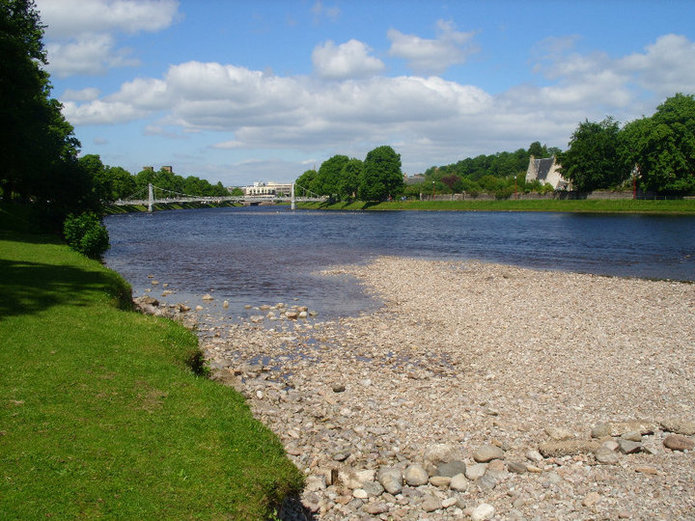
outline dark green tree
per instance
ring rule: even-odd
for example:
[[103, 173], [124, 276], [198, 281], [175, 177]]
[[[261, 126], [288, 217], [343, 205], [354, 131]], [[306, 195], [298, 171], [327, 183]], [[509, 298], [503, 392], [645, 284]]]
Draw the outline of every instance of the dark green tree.
[[318, 193], [316, 190], [315, 182], [317, 174], [317, 171], [313, 169], [304, 172], [295, 182], [295, 188], [296, 194], [302, 196], [309, 195], [309, 192]]
[[695, 99], [693, 95], [686, 95], [678, 93], [661, 104], [653, 116], [636, 120], [626, 125], [621, 134], [621, 145], [626, 169], [632, 169], [636, 164], [639, 168], [641, 188], [647, 191], [682, 194], [695, 193]]
[[619, 124], [610, 117], [600, 122], [591, 122], [587, 120], [579, 125], [571, 137], [568, 150], [558, 156], [563, 176], [572, 182], [574, 189], [581, 191], [589, 191], [616, 186], [629, 177], [630, 172], [620, 160]]
[[339, 196], [342, 200], [350, 199], [354, 199], [357, 195], [359, 187], [360, 176], [362, 175], [363, 167], [363, 161], [353, 158], [344, 164], [340, 174], [337, 187]]
[[343, 167], [348, 163], [349, 159], [346, 155], [335, 155], [330, 158], [321, 164], [314, 182], [315, 187], [314, 191], [321, 195], [333, 197], [340, 193], [338, 188]]
[[41, 68], [47, 63], [42, 40], [43, 28], [33, 0], [1, 0], [0, 5], [0, 132], [0, 155], [3, 159], [0, 169], [0, 188], [3, 198], [31, 202], [45, 211], [51, 222], [58, 225], [72, 208], [96, 205], [89, 177], [80, 172], [76, 159], [79, 143], [73, 136], [73, 127], [63, 118], [61, 104], [50, 96], [51, 87], [48, 73]]
[[369, 152], [364, 161], [363, 169], [359, 184], [358, 195], [361, 200], [368, 201], [380, 201], [389, 197], [395, 197], [403, 190], [404, 184], [401, 168], [401, 157], [389, 146], [380, 146]]

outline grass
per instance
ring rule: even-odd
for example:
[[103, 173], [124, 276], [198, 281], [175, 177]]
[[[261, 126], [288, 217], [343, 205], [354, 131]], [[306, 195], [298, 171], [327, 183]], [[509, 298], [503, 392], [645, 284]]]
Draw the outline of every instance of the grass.
[[[219, 203], [215, 202], [192, 202], [170, 203], [159, 203], [152, 206], [155, 211], [189, 209], [212, 208], [233, 207], [242, 206], [242, 204], [229, 201], [224, 201]], [[138, 212], [147, 212], [147, 205], [128, 205], [120, 206], [110, 205], [105, 208], [105, 214], [116, 214]]]
[[296, 207], [305, 209], [348, 210], [446, 210], [469, 211], [537, 211], [560, 212], [609, 213], [642, 213], [665, 214], [695, 214], [695, 200], [691, 199], [677, 200], [637, 200], [627, 199], [605, 200], [598, 199], [592, 200], [547, 200], [474, 200], [452, 201], [395, 201], [376, 203], [366, 203], [361, 201], [349, 202], [341, 202], [330, 205], [326, 203], [298, 203]]
[[211, 520], [268, 519], [285, 495], [301, 490], [302, 476], [285, 455], [279, 440], [252, 416], [242, 396], [230, 388], [194, 375], [184, 362], [197, 348], [196, 336], [176, 323], [128, 311], [130, 288], [117, 274], [74, 252], [52, 238], [0, 230], [0, 492], [0, 520], [77, 519], [180, 519]]

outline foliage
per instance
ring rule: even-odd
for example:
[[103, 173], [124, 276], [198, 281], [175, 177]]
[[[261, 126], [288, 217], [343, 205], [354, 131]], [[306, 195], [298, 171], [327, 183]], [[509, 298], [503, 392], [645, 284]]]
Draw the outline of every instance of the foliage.
[[636, 120], [626, 125], [622, 132], [623, 157], [626, 168], [638, 165], [641, 178], [640, 183], [643, 190], [664, 193], [695, 193], [695, 96], [678, 93], [660, 105], [654, 115]]
[[238, 197], [244, 196], [244, 192], [241, 188], [237, 187], [235, 187], [231, 189], [230, 194], [232, 196], [240, 196]]
[[277, 437], [252, 415], [243, 397], [232, 389], [192, 374], [184, 359], [198, 345], [195, 335], [172, 321], [119, 310], [120, 295], [130, 295], [130, 287], [117, 274], [73, 252], [66, 245], [42, 244], [37, 236], [3, 235], [0, 239], [0, 365], [3, 369], [0, 392], [6, 401], [0, 409], [1, 438], [0, 451], [0, 519], [135, 519], [145, 521], [167, 519], [226, 520], [267, 519], [286, 494], [301, 491], [302, 475], [287, 458]]
[[161, 168], [160, 170], [156, 171], [149, 169], [142, 170], [134, 176], [135, 182], [135, 190], [145, 190], [150, 183], [162, 189], [194, 196], [212, 197], [213, 196], [228, 196], [229, 192], [219, 181], [216, 185], [212, 185], [209, 181], [194, 176], [190, 176], [185, 178], [165, 168]]
[[312, 169], [306, 171], [296, 180], [295, 185], [295, 189], [299, 195], [308, 195], [304, 192], [309, 191], [315, 193], [317, 193], [315, 189], [315, 180], [318, 174], [316, 170]]
[[109, 239], [108, 232], [98, 216], [92, 212], [85, 212], [77, 216], [69, 214], [65, 220], [64, 225], [64, 236], [67, 243], [71, 248], [93, 259], [98, 259], [105, 253], [109, 246]]
[[335, 155], [322, 163], [313, 181], [313, 191], [320, 195], [332, 197], [337, 196], [339, 192], [339, 186], [341, 175], [343, 168], [348, 162], [349, 158], [343, 155]]
[[609, 117], [600, 122], [591, 122], [587, 120], [579, 124], [571, 138], [568, 150], [559, 156], [560, 170], [565, 178], [571, 181], [574, 189], [584, 192], [589, 192], [597, 189], [611, 187], [621, 183], [630, 175], [630, 170], [619, 160], [620, 142], [619, 138], [620, 128], [619, 123]]
[[97, 209], [99, 204], [92, 196], [91, 179], [78, 171], [76, 160], [79, 143], [73, 134], [73, 128], [63, 117], [61, 104], [50, 96], [51, 87], [48, 74], [41, 67], [46, 64], [46, 54], [42, 43], [43, 27], [34, 3], [30, 0], [3, 0], [0, 5], [0, 113], [0, 155], [4, 158], [0, 169], [0, 192], [4, 198], [33, 203], [44, 210], [50, 223], [60, 223], [65, 215], [78, 206]]
[[397, 196], [402, 192], [404, 184], [401, 169], [401, 157], [389, 146], [380, 146], [369, 152], [365, 158], [358, 188], [358, 197], [365, 201], [378, 201]]
[[339, 196], [342, 200], [353, 199], [356, 197], [359, 187], [359, 181], [363, 171], [364, 166], [362, 161], [353, 157], [343, 165], [337, 185], [337, 189]]

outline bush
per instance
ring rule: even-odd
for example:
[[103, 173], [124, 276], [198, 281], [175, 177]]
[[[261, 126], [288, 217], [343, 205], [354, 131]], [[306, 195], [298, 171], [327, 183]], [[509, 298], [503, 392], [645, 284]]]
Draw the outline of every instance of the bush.
[[86, 212], [76, 216], [71, 214], [65, 219], [63, 229], [64, 236], [66, 241], [71, 248], [91, 258], [96, 259], [100, 258], [109, 247], [109, 239], [108, 232], [98, 216], [92, 212]]

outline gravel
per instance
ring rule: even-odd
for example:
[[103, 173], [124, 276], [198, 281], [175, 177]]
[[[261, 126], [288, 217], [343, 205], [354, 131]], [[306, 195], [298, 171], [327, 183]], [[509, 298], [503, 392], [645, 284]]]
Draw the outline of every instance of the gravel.
[[[695, 460], [692, 447], [695, 416], [695, 284], [618, 278], [528, 269], [476, 262], [455, 262], [382, 257], [366, 265], [335, 267], [322, 275], [352, 274], [384, 305], [374, 313], [322, 322], [320, 315], [306, 320], [270, 312], [258, 319], [208, 323], [200, 312], [201, 342], [216, 378], [244, 392], [255, 415], [280, 436], [292, 461], [310, 478], [302, 502], [319, 520], [366, 519], [565, 519], [695, 519]], [[453, 479], [436, 475], [441, 464], [460, 468]]]

